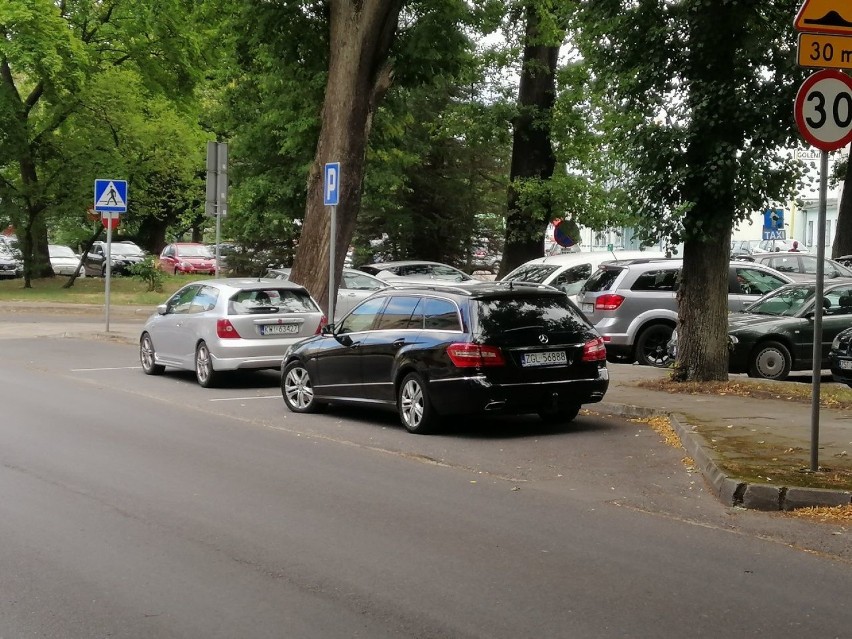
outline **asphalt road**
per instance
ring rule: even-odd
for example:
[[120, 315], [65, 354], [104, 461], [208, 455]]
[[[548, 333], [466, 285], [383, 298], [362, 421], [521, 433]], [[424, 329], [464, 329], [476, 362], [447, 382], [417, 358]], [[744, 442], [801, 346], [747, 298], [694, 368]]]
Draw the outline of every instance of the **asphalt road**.
[[723, 508], [681, 461], [682, 451], [666, 446], [648, 426], [601, 415], [582, 415], [571, 429], [550, 430], [534, 418], [458, 421], [441, 436], [419, 437], [406, 434], [392, 414], [347, 410], [304, 416], [290, 414], [283, 404], [274, 372], [238, 376], [221, 389], [200, 389], [189, 373], [143, 376], [133, 346], [108, 341], [44, 338], [0, 340], [0, 637], [323, 637], [774, 637], [849, 637], [852, 618], [847, 601], [852, 579], [849, 530], [772, 514]]

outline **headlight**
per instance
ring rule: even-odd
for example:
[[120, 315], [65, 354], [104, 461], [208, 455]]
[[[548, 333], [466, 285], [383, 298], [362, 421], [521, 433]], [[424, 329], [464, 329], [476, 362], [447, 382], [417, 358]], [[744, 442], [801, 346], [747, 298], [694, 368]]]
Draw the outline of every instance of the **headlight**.
[[839, 348], [841, 341], [839, 334], [838, 336], [834, 338], [831, 345], [831, 349], [835, 350]]
[[731, 345], [735, 345], [738, 344], [739, 340], [738, 339], [735, 335], [729, 335], [729, 342]]

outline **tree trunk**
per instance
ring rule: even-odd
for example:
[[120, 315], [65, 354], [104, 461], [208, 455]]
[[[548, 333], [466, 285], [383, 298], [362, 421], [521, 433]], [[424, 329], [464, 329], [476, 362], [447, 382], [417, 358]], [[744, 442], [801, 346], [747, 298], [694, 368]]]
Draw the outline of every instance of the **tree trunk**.
[[691, 64], [696, 76], [689, 97], [692, 114], [690, 141], [686, 152], [687, 166], [691, 168], [683, 186], [683, 201], [693, 203], [684, 219], [684, 258], [679, 294], [678, 352], [673, 378], [679, 381], [724, 381], [728, 379], [727, 331], [728, 327], [728, 271], [731, 233], [735, 214], [737, 166], [736, 150], [743, 133], [737, 128], [739, 104], [731, 73], [738, 51], [743, 45], [737, 38], [744, 38], [738, 20], [743, 19], [734, 3], [697, 3], [690, 20]]
[[326, 312], [328, 308], [330, 213], [324, 202], [323, 166], [329, 162], [340, 162], [339, 203], [336, 209], [335, 268], [335, 283], [339, 284], [346, 253], [354, 232], [361, 199], [368, 138], [374, 112], [390, 85], [391, 71], [388, 61], [388, 52], [395, 34], [403, 0], [338, 0], [330, 4], [330, 52], [328, 76], [321, 118], [322, 124], [314, 162], [309, 174], [306, 212], [291, 279], [305, 286]]
[[555, 159], [551, 143], [552, 110], [555, 100], [555, 73], [559, 49], [558, 45], [549, 46], [541, 43], [541, 20], [534, 3], [526, 6], [526, 25], [521, 77], [519, 85], [519, 112], [514, 121], [513, 145], [508, 193], [508, 207], [504, 249], [498, 279], [525, 262], [543, 255], [544, 232], [553, 215], [549, 200], [538, 203], [544, 207], [521, 203], [518, 183], [525, 179], [549, 180], [553, 175]]
[[841, 199], [838, 210], [838, 215], [835, 236], [833, 243], [831, 257], [835, 258], [843, 256], [852, 255], [852, 185], [852, 161], [847, 161], [846, 170]]

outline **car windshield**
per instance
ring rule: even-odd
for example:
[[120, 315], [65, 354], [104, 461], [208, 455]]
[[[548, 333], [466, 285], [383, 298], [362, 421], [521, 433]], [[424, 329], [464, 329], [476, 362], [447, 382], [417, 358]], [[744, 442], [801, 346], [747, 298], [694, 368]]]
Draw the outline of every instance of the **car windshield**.
[[130, 245], [121, 243], [112, 243], [111, 246], [111, 253], [114, 255], [140, 255], [140, 249], [134, 245]]
[[281, 288], [269, 288], [256, 290], [242, 290], [230, 297], [228, 313], [238, 315], [264, 313], [310, 313], [319, 311], [307, 291]]
[[76, 256], [71, 248], [66, 246], [50, 245], [49, 248], [49, 256], [58, 258], [61, 257], [76, 258]]
[[602, 265], [583, 285], [582, 291], [593, 292], [602, 292], [610, 289], [624, 269], [621, 268]]
[[542, 283], [555, 271], [560, 267], [555, 264], [535, 264], [533, 265], [525, 265], [516, 269], [502, 279], [502, 281]]
[[209, 248], [203, 245], [195, 246], [191, 245], [181, 246], [177, 247], [177, 254], [182, 257], [212, 258], [213, 256]]
[[782, 316], [795, 316], [812, 304], [815, 291], [815, 285], [806, 285], [808, 286], [783, 287], [767, 295], [744, 310], [749, 313]]

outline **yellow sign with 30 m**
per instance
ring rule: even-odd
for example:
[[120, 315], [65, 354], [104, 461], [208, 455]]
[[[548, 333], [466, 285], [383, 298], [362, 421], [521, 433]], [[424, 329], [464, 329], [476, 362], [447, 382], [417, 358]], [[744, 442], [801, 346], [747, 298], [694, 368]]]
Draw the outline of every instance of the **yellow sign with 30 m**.
[[852, 69], [852, 37], [826, 34], [800, 33], [797, 52], [799, 65], [805, 67], [843, 69]]

